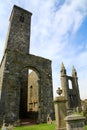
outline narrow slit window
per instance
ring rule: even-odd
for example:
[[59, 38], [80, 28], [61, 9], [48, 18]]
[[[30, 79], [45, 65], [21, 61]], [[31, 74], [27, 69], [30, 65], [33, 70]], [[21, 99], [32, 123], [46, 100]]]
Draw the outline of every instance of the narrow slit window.
[[24, 16], [22, 14], [20, 17], [20, 20], [23, 24], [24, 20]]

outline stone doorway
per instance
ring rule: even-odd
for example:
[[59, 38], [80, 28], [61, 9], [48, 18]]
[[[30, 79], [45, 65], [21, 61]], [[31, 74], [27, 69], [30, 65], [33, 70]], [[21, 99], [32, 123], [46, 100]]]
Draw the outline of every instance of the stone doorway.
[[20, 79], [20, 86], [21, 84], [20, 89], [20, 102], [19, 117], [21, 119], [26, 119], [33, 120], [37, 122], [38, 120], [39, 103], [39, 86], [38, 81], [40, 80], [39, 76], [40, 78], [39, 74], [35, 68], [31, 69], [30, 67], [25, 67], [27, 68], [23, 68], [22, 72], [21, 70]]

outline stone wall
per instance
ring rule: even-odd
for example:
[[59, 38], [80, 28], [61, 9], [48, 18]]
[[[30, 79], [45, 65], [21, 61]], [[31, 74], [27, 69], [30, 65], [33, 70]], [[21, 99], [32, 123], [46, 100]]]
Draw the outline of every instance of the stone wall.
[[[64, 65], [62, 62], [61, 71], [61, 83], [62, 91], [62, 95], [66, 97], [65, 98], [69, 101], [67, 103], [67, 107], [68, 109], [72, 109], [77, 107], [81, 107], [80, 95], [79, 90], [78, 80], [77, 73], [73, 65], [72, 70], [72, 76], [68, 76]], [[70, 87], [69, 80], [71, 83], [71, 89]]]
[[[35, 70], [39, 73], [39, 82], [38, 80], [39, 88], [39, 120], [46, 121], [47, 116], [50, 112], [51, 115], [53, 112], [53, 97], [52, 80], [51, 63], [51, 61], [47, 59], [46, 59], [36, 56], [28, 54], [28, 55], [21, 53], [19, 53], [15, 51], [7, 51], [7, 59], [6, 63], [9, 61], [9, 64], [4, 64], [6, 65], [5, 66], [6, 72], [4, 72], [3, 84], [2, 85], [5, 90], [3, 89], [2, 93], [4, 93], [1, 100], [4, 99], [4, 106], [5, 113], [9, 113], [10, 112], [15, 113], [14, 117], [15, 115], [16, 120], [20, 118], [19, 117], [20, 109], [19, 111], [20, 105], [20, 88], [22, 87], [20, 81], [21, 72], [22, 72], [24, 68], [31, 68]], [[23, 103], [24, 107], [26, 104], [24, 105]], [[8, 104], [9, 101], [9, 106]], [[24, 76], [23, 78], [25, 78]], [[26, 98], [25, 99], [26, 101]]]
[[14, 6], [9, 20], [10, 22], [9, 21], [9, 26], [7, 35], [5, 49], [9, 49], [18, 51], [24, 53], [29, 53], [30, 47], [30, 33], [31, 23], [31, 19], [32, 13], [21, 8], [16, 6]]
[[38, 75], [38, 116], [37, 118], [38, 122], [46, 122], [47, 118], [47, 115], [53, 115], [54, 111], [53, 100], [53, 93], [52, 78], [52, 74], [51, 61], [48, 59], [47, 59], [37, 56], [29, 54], [30, 34], [30, 33], [31, 13], [19, 7], [15, 6], [14, 5], [13, 10], [10, 19], [9, 29], [8, 32], [7, 39], [5, 47], [4, 56], [0, 67], [1, 75], [0, 83], [1, 97], [1, 107], [0, 116], [2, 120], [0, 123], [4, 120], [8, 123], [14, 123], [18, 121], [19, 119], [23, 118], [27, 118], [28, 112], [27, 114], [27, 110], [28, 90], [28, 70], [31, 69], [35, 71]]

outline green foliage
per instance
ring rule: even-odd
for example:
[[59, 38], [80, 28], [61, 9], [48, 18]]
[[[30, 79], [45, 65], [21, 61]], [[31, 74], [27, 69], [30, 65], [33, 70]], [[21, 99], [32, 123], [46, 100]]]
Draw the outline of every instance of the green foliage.
[[81, 112], [74, 112], [74, 114], [81, 115], [83, 116], [83, 111]]

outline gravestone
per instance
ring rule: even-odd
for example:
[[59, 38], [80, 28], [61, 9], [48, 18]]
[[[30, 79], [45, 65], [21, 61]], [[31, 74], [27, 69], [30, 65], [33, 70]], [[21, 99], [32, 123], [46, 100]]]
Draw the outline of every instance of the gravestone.
[[47, 120], [47, 124], [52, 124], [53, 123], [50, 115], [48, 113]]
[[84, 117], [80, 115], [77, 115], [74, 114], [70, 115], [65, 118], [66, 124], [66, 130], [85, 130], [84, 125], [84, 123], [85, 117]]
[[61, 96], [60, 97], [56, 97], [54, 101], [55, 111], [56, 125], [56, 130], [66, 130], [66, 123], [64, 119], [66, 116], [66, 111], [67, 113], [66, 108], [66, 101], [65, 97]]

